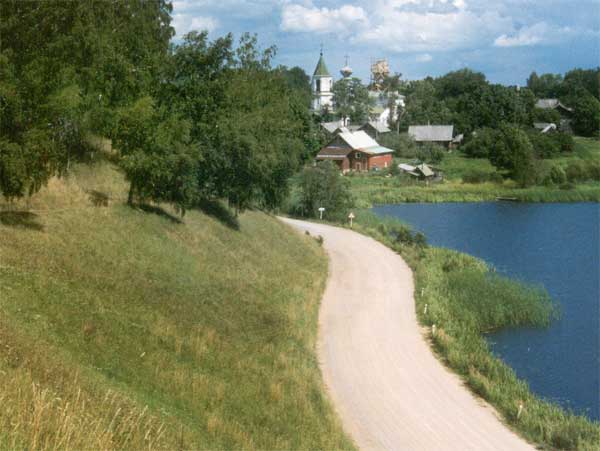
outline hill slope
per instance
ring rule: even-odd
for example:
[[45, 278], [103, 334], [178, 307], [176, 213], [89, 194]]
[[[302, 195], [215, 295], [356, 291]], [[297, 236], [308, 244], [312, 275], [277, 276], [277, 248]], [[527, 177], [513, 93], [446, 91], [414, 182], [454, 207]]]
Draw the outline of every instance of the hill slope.
[[123, 205], [121, 198], [127, 190], [120, 174], [108, 162], [92, 166], [80, 166], [67, 181], [55, 181], [31, 202], [32, 214], [0, 212], [0, 375], [4, 381], [0, 393], [0, 448], [143, 448], [328, 449], [351, 448], [324, 396], [315, 353], [318, 305], [328, 271], [325, 256], [313, 239], [298, 236], [270, 216], [250, 211], [237, 220], [218, 204], [205, 204], [205, 213], [192, 210], [181, 224], [161, 209], [134, 210]]

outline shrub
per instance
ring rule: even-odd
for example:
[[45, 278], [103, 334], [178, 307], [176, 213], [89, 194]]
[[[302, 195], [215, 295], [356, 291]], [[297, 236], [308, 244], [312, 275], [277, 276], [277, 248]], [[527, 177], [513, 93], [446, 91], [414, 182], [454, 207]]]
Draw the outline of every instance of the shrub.
[[560, 166], [554, 165], [553, 165], [550, 170], [549, 175], [551, 182], [557, 185], [560, 185], [566, 182], [567, 178], [565, 172]]
[[588, 162], [587, 173], [587, 179], [593, 180], [596, 181], [600, 181], [600, 162], [596, 161], [590, 161]]
[[562, 184], [561, 183], [560, 188], [562, 190], [573, 190], [575, 187], [574, 183], [570, 182], [566, 182]]
[[525, 132], [516, 126], [504, 122], [499, 128], [497, 135], [497, 139], [494, 143], [489, 156], [490, 162], [498, 169], [502, 169], [507, 170], [511, 178], [517, 182], [522, 187], [530, 186], [537, 180], [537, 174], [534, 149]]
[[396, 156], [404, 158], [415, 158], [417, 153], [417, 146], [413, 138], [406, 133], [398, 134], [393, 132], [382, 135], [379, 139], [379, 143], [383, 146], [387, 147], [395, 151]]
[[316, 217], [319, 215], [318, 208], [322, 207], [325, 208], [325, 217], [332, 219], [345, 219], [346, 212], [353, 206], [353, 202], [350, 192], [348, 180], [340, 175], [340, 171], [336, 164], [329, 161], [325, 161], [313, 166], [305, 167], [300, 176], [300, 200], [297, 208], [299, 211], [292, 212], [303, 216]]
[[553, 138], [552, 134], [544, 134], [537, 131], [532, 131], [534, 132], [529, 133], [529, 139], [532, 145], [537, 156], [541, 158], [551, 158], [556, 156], [560, 152], [560, 148], [557, 140]]
[[575, 147], [575, 143], [573, 138], [571, 134], [563, 132], [557, 132], [552, 134], [552, 136], [555, 140], [558, 146], [561, 153], [572, 153]]
[[583, 163], [578, 161], [573, 161], [575, 162], [570, 162], [565, 171], [567, 180], [573, 183], [579, 181], [585, 180], [587, 178], [586, 169]]
[[446, 153], [444, 149], [440, 145], [433, 143], [427, 143], [420, 147], [417, 152], [417, 158], [422, 161], [429, 163], [435, 164], [439, 164], [443, 159]]
[[502, 183], [503, 179], [501, 175], [497, 172], [488, 172], [481, 170], [474, 169], [470, 169], [463, 174], [462, 179], [463, 183], [468, 183], [472, 184], [483, 183], [489, 181], [495, 183]]
[[469, 141], [462, 148], [463, 152], [468, 156], [474, 158], [488, 158], [498, 138], [498, 134], [497, 131], [490, 128], [484, 128], [475, 131]]

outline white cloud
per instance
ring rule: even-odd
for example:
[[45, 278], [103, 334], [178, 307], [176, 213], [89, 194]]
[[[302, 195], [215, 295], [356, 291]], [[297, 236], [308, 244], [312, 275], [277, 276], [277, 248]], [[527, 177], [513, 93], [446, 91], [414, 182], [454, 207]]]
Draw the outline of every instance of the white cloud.
[[365, 10], [361, 7], [350, 5], [343, 5], [337, 9], [322, 8], [318, 8], [311, 5], [305, 6], [294, 4], [284, 4], [282, 8], [282, 14], [281, 29], [284, 31], [326, 33], [334, 32], [341, 33], [348, 33], [357, 28], [362, 28], [368, 24], [368, 18]]
[[511, 35], [503, 34], [495, 39], [494, 46], [501, 47], [506, 47], [529, 46], [538, 44], [544, 41], [549, 31], [548, 24], [541, 22], [529, 27], [523, 27]]
[[[426, 0], [380, 0], [375, 7], [373, 20], [376, 24], [358, 35], [356, 40], [374, 45], [377, 44], [390, 50], [400, 52], [413, 51], [417, 52], [444, 51], [472, 48], [492, 43], [494, 38], [507, 29], [512, 29], [512, 20], [502, 16], [493, 11], [486, 11], [480, 14], [470, 11], [464, 1], [458, 0], [447, 2], [440, 0], [433, 2]], [[412, 5], [418, 3], [418, 8], [410, 11], [405, 8], [398, 9], [399, 1], [404, 7], [409, 1]], [[437, 12], [431, 12], [423, 8], [433, 3]]]
[[528, 46], [560, 43], [570, 38], [580, 36], [598, 36], [598, 31], [583, 28], [559, 27], [552, 26], [544, 22], [539, 22], [529, 26], [525, 26], [516, 31], [498, 36], [494, 41], [494, 46], [499, 47], [511, 47]]
[[173, 14], [172, 26], [176, 29], [176, 36], [181, 37], [189, 32], [193, 30], [201, 31], [204, 30], [211, 32], [218, 28], [219, 24], [218, 20], [212, 17], [187, 14]]
[[419, 62], [423, 63], [432, 61], [432, 59], [433, 59], [431, 55], [427, 53], [425, 53], [423, 54], [417, 55], [415, 59], [418, 63]]

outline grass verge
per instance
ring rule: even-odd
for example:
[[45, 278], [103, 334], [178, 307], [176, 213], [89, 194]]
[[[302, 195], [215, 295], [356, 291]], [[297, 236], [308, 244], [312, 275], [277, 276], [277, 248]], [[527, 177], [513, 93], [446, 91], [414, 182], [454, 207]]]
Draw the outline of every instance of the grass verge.
[[531, 442], [538, 444], [544, 449], [589, 450], [600, 450], [600, 424], [569, 412], [534, 395], [524, 381], [517, 378], [513, 370], [492, 354], [485, 338], [485, 333], [505, 327], [531, 326], [544, 328], [559, 312], [545, 290], [518, 282], [497, 274], [482, 261], [468, 255], [451, 250], [417, 245], [421, 241], [399, 221], [392, 218], [381, 218], [368, 211], [357, 212], [355, 230], [373, 237], [403, 256], [413, 270], [415, 282], [415, 306], [419, 321], [425, 328], [433, 350], [445, 364], [457, 372], [471, 389], [495, 407], [507, 425]]
[[120, 173], [107, 162], [78, 167], [67, 180], [52, 180], [48, 188], [24, 205], [0, 213], [0, 449], [353, 449], [324, 394], [315, 349], [319, 303], [327, 275], [326, 257], [314, 239], [297, 235], [270, 215], [250, 211], [235, 219], [220, 203], [205, 203], [200, 211], [189, 211], [183, 223], [158, 205], [136, 210], [122, 205], [127, 188]]

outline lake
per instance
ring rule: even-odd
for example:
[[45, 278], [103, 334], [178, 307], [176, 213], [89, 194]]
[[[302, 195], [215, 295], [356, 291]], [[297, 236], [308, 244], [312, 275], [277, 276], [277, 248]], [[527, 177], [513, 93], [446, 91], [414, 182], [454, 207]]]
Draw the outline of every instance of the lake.
[[432, 245], [450, 248], [476, 256], [491, 264], [500, 272], [515, 278], [544, 286], [561, 307], [561, 318], [546, 329], [517, 328], [504, 330], [487, 336], [493, 352], [513, 368], [519, 377], [527, 380], [533, 393], [600, 422], [600, 205], [595, 203], [559, 204], [536, 204], [501, 202], [484, 203], [455, 203], [386, 205], [374, 207], [373, 211], [379, 215], [397, 217], [425, 234]]

